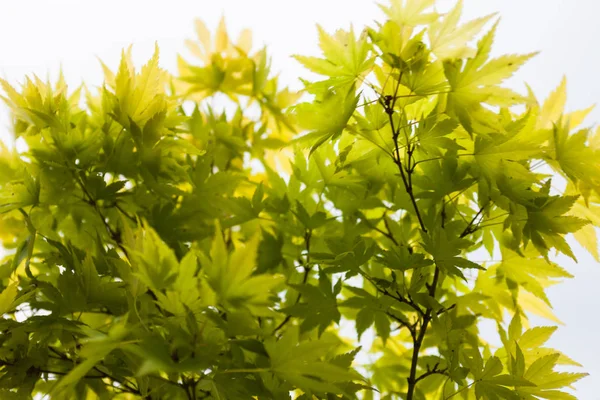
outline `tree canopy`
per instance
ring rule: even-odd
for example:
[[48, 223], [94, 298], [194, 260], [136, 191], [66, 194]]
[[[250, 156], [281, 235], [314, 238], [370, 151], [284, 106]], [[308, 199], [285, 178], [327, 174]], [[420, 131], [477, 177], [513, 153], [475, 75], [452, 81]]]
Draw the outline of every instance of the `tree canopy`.
[[[600, 131], [581, 126], [589, 110], [565, 112], [566, 81], [541, 103], [530, 90], [518, 93], [502, 84], [534, 54], [489, 57], [498, 21], [491, 15], [462, 23], [460, 0], [448, 13], [437, 13], [433, 0], [393, 0], [381, 6], [385, 18], [358, 33], [352, 28], [330, 32], [317, 28], [322, 57], [295, 56], [309, 72], [299, 93], [283, 87], [271, 69], [267, 50], [253, 48], [249, 30], [231, 39], [223, 21], [212, 35], [201, 21], [195, 23], [197, 38], [186, 42], [194, 58], [179, 57], [176, 75], [159, 68], [159, 50], [137, 71], [126, 48], [118, 66], [102, 65], [105, 80], [100, 89], [68, 88], [62, 73], [56, 83], [29, 76], [19, 88], [1, 79], [2, 97], [11, 110], [15, 137], [21, 149], [4, 144], [0, 149], [0, 242], [10, 252], [0, 264], [0, 399], [109, 399], [240, 400], [379, 399], [576, 399], [568, 387], [586, 375], [568, 355], [544, 346], [557, 327], [531, 325], [531, 314], [556, 322], [545, 289], [572, 275], [550, 258], [558, 252], [577, 259], [565, 237], [571, 235], [598, 260], [596, 229], [600, 224]], [[479, 332], [483, 320], [497, 325], [499, 346]], [[357, 346], [362, 335], [373, 338], [371, 348]]]

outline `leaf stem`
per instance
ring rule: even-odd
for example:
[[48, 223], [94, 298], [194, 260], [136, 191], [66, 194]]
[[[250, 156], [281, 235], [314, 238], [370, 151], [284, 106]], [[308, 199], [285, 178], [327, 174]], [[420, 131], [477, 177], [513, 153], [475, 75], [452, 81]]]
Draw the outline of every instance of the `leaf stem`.
[[218, 372], [216, 373], [223, 374], [244, 373], [248, 373], [267, 372], [271, 370], [268, 368], [248, 368], [246, 369], [231, 369]]

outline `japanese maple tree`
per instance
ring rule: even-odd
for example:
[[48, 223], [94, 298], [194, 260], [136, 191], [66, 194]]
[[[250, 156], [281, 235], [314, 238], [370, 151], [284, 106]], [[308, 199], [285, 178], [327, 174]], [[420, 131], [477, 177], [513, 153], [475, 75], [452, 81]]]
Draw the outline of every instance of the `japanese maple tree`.
[[[197, 40], [186, 42], [195, 59], [180, 58], [177, 75], [159, 68], [159, 51], [137, 73], [127, 49], [118, 67], [103, 66], [105, 81], [99, 89], [68, 88], [62, 75], [54, 84], [30, 76], [18, 89], [2, 80], [3, 98], [12, 112], [15, 139], [23, 150], [5, 144], [0, 150], [0, 241], [9, 254], [0, 265], [0, 399], [48, 398], [57, 399], [532, 399], [575, 399], [568, 387], [584, 375], [567, 355], [543, 346], [557, 327], [530, 325], [532, 313], [555, 321], [545, 289], [571, 274], [550, 258], [558, 252], [575, 259], [566, 237], [570, 234], [598, 260], [595, 226], [600, 226], [600, 132], [580, 127], [589, 110], [565, 113], [565, 81], [540, 105], [532, 92], [517, 93], [502, 84], [534, 54], [489, 57], [497, 23], [492, 15], [461, 23], [461, 1], [449, 13], [437, 13], [433, 0], [394, 0], [382, 6], [384, 19], [359, 33], [351, 29], [330, 33], [318, 28], [322, 57], [295, 56], [316, 78], [303, 80], [304, 88], [299, 94], [280, 85], [265, 49], [253, 50], [248, 30], [232, 41], [222, 21], [213, 38], [202, 22], [196, 22]], [[481, 321], [495, 322], [499, 338], [480, 336]], [[357, 346], [362, 335], [369, 338], [370, 348]]]

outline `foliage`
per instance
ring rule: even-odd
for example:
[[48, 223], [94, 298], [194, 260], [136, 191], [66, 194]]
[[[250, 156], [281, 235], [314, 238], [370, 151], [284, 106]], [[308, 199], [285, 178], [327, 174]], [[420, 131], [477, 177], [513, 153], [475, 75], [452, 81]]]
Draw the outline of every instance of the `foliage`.
[[[565, 82], [540, 106], [532, 93], [520, 94], [501, 86], [532, 54], [489, 58], [496, 25], [489, 27], [492, 15], [460, 24], [461, 2], [445, 15], [434, 11], [434, 0], [394, 0], [383, 8], [385, 20], [359, 34], [352, 29], [331, 34], [318, 28], [322, 57], [295, 57], [319, 79], [305, 80], [301, 94], [280, 87], [265, 50], [252, 51], [249, 31], [233, 42], [221, 21], [213, 39], [202, 22], [195, 22], [199, 40], [187, 42], [197, 61], [180, 60], [176, 77], [159, 68], [159, 51], [136, 73], [128, 49], [115, 73], [103, 63], [105, 82], [97, 92], [69, 90], [62, 75], [56, 84], [29, 77], [18, 90], [2, 80], [4, 99], [12, 111], [15, 137], [27, 150], [2, 147], [0, 162], [0, 240], [10, 252], [0, 266], [0, 398], [28, 398], [37, 392], [58, 399], [451, 399], [575, 399], [564, 390], [586, 374], [564, 371], [578, 364], [559, 351], [543, 347], [556, 327], [531, 327], [528, 318], [533, 313], [555, 321], [545, 289], [571, 274], [549, 259], [556, 251], [576, 258], [564, 236], [571, 234], [598, 259], [594, 226], [600, 226], [600, 132], [578, 127], [589, 110], [565, 114]], [[497, 323], [500, 347], [480, 335], [479, 322]], [[210, 107], [214, 97], [229, 99], [226, 112]], [[375, 336], [371, 349], [357, 347], [360, 336]], [[568, 182], [561, 193], [552, 182]], [[355, 326], [356, 336], [343, 327]]]

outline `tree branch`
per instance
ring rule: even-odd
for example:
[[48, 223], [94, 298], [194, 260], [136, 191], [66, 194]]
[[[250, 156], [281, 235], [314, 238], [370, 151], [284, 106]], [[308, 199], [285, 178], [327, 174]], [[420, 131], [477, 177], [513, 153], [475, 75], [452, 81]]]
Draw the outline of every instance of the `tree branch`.
[[[432, 318], [433, 308], [428, 308], [426, 312], [417, 338], [414, 342], [410, 373], [409, 377], [407, 379], [408, 383], [407, 400], [412, 400], [414, 395], [415, 388], [418, 381], [416, 375], [420, 350], [424, 340], [427, 331], [428, 325]], [[436, 265], [432, 284], [428, 287], [430, 296], [435, 298], [435, 295], [440, 275], [440, 268]]]
[[[407, 168], [408, 178], [406, 176], [400, 155], [400, 150], [398, 140], [400, 132], [395, 126], [393, 117], [394, 113], [394, 108], [396, 100], [396, 95], [399, 89], [402, 73], [401, 73], [395, 90], [395, 94], [391, 104], [380, 98], [380, 102], [384, 108], [389, 120], [392, 132], [393, 140], [395, 148], [395, 155], [393, 158], [394, 162], [398, 167], [402, 181], [406, 191], [409, 196], [419, 223], [422, 230], [426, 233], [427, 231], [415, 199], [412, 187], [412, 181], [410, 178], [411, 173], [410, 168]], [[410, 167], [410, 158], [413, 153], [409, 151], [409, 157], [408, 164]], [[407, 147], [409, 144], [407, 140]]]
[[[306, 284], [311, 269], [310, 264], [310, 243], [312, 235], [312, 230], [306, 230], [304, 238], [305, 239], [305, 243], [306, 257], [305, 262], [303, 267], [304, 269], [304, 273], [303, 277], [302, 284]], [[272, 334], [276, 333], [284, 327], [291, 319], [291, 315], [287, 315], [285, 319], [273, 330]], [[300, 301], [302, 296], [299, 292], [295, 302], [297, 305]]]
[[[130, 392], [136, 394], [141, 395], [141, 393], [137, 387], [129, 386], [133, 384], [133, 383], [126, 379], [120, 380], [108, 373], [98, 368], [98, 365], [95, 365], [92, 369], [97, 372], [101, 374], [101, 377], [110, 379], [112, 381], [118, 383], [121, 387], [125, 388]], [[48, 349], [58, 356], [60, 360], [68, 362], [77, 364], [76, 360], [73, 359], [53, 347], [49, 346]], [[87, 376], [87, 375], [83, 377], [97, 378], [97, 376]], [[105, 367], [104, 364], [100, 366]]]
[[386, 315], [394, 320], [400, 324], [400, 326], [406, 327], [409, 331], [414, 340], [416, 334], [415, 331], [415, 326], [407, 321], [395, 315], [388, 311], [387, 310]]
[[[397, 166], [405, 189], [409, 197], [415, 211], [421, 229], [424, 233], [428, 232], [418, 207], [413, 191], [412, 182], [412, 173], [415, 169], [411, 165], [412, 154], [413, 150], [410, 145], [408, 135], [407, 136], [407, 166], [405, 167], [402, 162], [398, 140], [400, 132], [395, 127], [393, 116], [396, 98], [402, 76], [401, 70], [394, 96], [391, 100], [380, 96], [380, 103], [384, 108], [389, 120], [392, 132], [395, 149], [395, 155], [392, 159]], [[416, 374], [418, 365], [419, 353], [425, 337], [429, 323], [433, 315], [433, 308], [428, 307], [423, 316], [421, 327], [417, 336], [413, 335], [413, 352], [411, 362], [410, 374], [408, 378], [408, 388], [406, 400], [413, 400], [415, 388], [418, 381]], [[428, 286], [429, 295], [434, 298], [440, 276], [440, 268], [436, 265], [432, 284]]]
[[478, 217], [479, 217], [484, 210], [488, 203], [486, 203], [479, 209], [477, 213], [476, 213], [460, 235], [461, 236], [458, 237], [463, 238], [469, 234], [475, 232], [476, 229], [477, 231], [477, 228], [473, 228], [473, 225]]
[[447, 368], [442, 369], [438, 369], [439, 363], [436, 363], [432, 369], [428, 369], [425, 373], [416, 378], [415, 383], [417, 383], [422, 380], [428, 377], [429, 376], [436, 374], [447, 375]]

